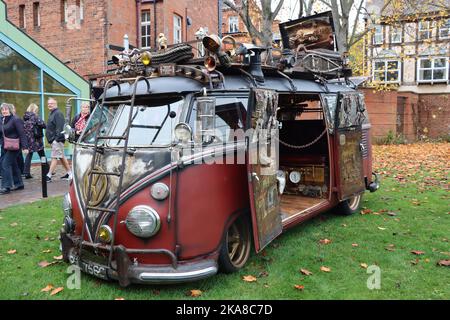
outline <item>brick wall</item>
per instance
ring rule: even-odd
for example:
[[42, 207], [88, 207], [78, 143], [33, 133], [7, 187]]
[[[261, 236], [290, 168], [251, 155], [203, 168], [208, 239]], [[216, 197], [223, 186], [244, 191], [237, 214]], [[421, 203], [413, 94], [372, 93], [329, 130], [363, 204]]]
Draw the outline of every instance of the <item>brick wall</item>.
[[433, 95], [420, 95], [419, 100], [419, 113], [418, 134], [432, 138], [441, 138], [450, 134], [450, 94], [435, 94]]
[[374, 92], [373, 89], [362, 89], [366, 98], [366, 102], [372, 127], [372, 136], [374, 143], [384, 138], [391, 132], [396, 136], [399, 135], [407, 142], [412, 142], [420, 138], [442, 138], [450, 134], [450, 94], [424, 94], [406, 93], [394, 91]]
[[[40, 0], [40, 27], [34, 27], [33, 22], [33, 3], [37, 0], [6, 0], [8, 11], [8, 19], [17, 26], [19, 26], [19, 5], [25, 5], [25, 17], [26, 23], [24, 31], [63, 62], [70, 61], [67, 65], [80, 75], [85, 76], [89, 74], [103, 72], [106, 68], [105, 63], [106, 59], [104, 50], [106, 41], [104, 26], [106, 21], [105, 12], [106, 0], [85, 0], [84, 19], [80, 24], [73, 24], [62, 22], [62, 13], [60, 1], [50, 0]], [[76, 8], [76, 0], [67, 0], [68, 6], [74, 6], [71, 8]]]

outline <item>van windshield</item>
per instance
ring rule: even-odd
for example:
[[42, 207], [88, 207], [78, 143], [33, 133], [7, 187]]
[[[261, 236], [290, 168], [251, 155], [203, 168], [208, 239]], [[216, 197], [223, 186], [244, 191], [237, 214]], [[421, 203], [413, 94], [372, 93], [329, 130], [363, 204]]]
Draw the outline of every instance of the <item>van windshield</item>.
[[[177, 96], [149, 100], [144, 104], [135, 105], [132, 111], [132, 126], [130, 130], [128, 146], [134, 146], [163, 145], [168, 145], [173, 141], [172, 136], [173, 129], [178, 122], [185, 101], [184, 97]], [[94, 144], [98, 131], [100, 136], [121, 136], [125, 135], [130, 114], [130, 105], [123, 104], [123, 105], [96, 107], [90, 119], [81, 139], [81, 143]], [[124, 146], [125, 141], [116, 139], [99, 139], [99, 144], [104, 144], [112, 146]], [[172, 119], [169, 115], [172, 110], [176, 113], [176, 117]]]

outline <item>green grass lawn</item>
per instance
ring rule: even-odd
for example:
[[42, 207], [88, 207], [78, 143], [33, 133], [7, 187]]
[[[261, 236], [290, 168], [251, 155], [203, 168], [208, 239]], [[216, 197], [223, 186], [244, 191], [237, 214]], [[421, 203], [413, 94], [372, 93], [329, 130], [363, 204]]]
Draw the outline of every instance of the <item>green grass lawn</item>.
[[[381, 190], [372, 194], [366, 193], [363, 204], [366, 213], [343, 217], [325, 213], [310, 221], [291, 229], [277, 239], [261, 254], [253, 254], [247, 266], [239, 273], [228, 275], [220, 274], [202, 281], [180, 285], [160, 286], [132, 286], [124, 289], [114, 282], [107, 282], [82, 274], [81, 290], [69, 290], [66, 286], [68, 265], [62, 262], [43, 268], [37, 264], [43, 261], [53, 262], [53, 256], [59, 256], [58, 231], [62, 222], [61, 198], [41, 201], [31, 205], [13, 207], [0, 212], [0, 299], [113, 299], [117, 298], [134, 299], [450, 299], [450, 268], [437, 265], [437, 261], [450, 259], [450, 231], [449, 194], [442, 185], [428, 185], [424, 187], [416, 183], [405, 183], [391, 177], [384, 177]], [[381, 289], [367, 289], [367, 280], [370, 275], [361, 264], [378, 266], [381, 271]], [[65, 288], [53, 297], [47, 292], [40, 291], [49, 284]], [[195, 298], [189, 297], [186, 293], [193, 289], [202, 290], [202, 296]], [[257, 278], [257, 282], [246, 282], [241, 279], [246, 275], [252, 275]], [[307, 269], [313, 274], [308, 276], [300, 273], [299, 269]], [[330, 244], [320, 244], [321, 239], [330, 239]], [[320, 271], [321, 266], [331, 268], [330, 272]], [[303, 290], [295, 289], [295, 284], [304, 286]], [[410, 251], [423, 251], [419, 256]], [[8, 254], [9, 250], [16, 250], [15, 254]]]

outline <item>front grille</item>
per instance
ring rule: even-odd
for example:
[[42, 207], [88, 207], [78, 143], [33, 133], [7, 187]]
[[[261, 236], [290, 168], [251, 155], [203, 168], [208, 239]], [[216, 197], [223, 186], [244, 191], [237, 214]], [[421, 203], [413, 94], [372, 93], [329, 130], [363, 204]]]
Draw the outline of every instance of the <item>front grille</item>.
[[363, 152], [362, 151], [363, 158], [368, 158], [369, 156], [369, 130], [363, 130], [362, 133], [362, 143], [364, 147]]

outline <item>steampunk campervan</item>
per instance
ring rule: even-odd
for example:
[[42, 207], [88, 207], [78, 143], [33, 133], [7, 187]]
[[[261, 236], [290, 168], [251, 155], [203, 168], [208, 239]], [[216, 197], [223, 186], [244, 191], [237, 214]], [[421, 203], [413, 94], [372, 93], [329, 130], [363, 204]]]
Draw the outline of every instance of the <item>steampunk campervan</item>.
[[[246, 265], [252, 249], [258, 253], [285, 230], [332, 208], [345, 215], [357, 211], [365, 190], [375, 191], [378, 187], [376, 175], [372, 173], [370, 123], [362, 94], [355, 90], [348, 78], [348, 69], [333, 45], [331, 30], [324, 27], [328, 15], [319, 15], [319, 24], [309, 23], [307, 33], [301, 33], [303, 20], [281, 25], [285, 46], [281, 59], [273, 64], [268, 51], [252, 45], [238, 44], [231, 38], [223, 39], [208, 35], [202, 40], [208, 55], [203, 59], [193, 58], [192, 48], [184, 43], [160, 52], [126, 50], [113, 58], [117, 66], [116, 75], [100, 84], [101, 92], [86, 128], [78, 141], [74, 141], [73, 174], [69, 192], [64, 199], [64, 225], [60, 235], [64, 260], [79, 265], [82, 271], [107, 280], [117, 280], [123, 287], [133, 283], [172, 283], [198, 280], [215, 274], [220, 270], [230, 274]], [[315, 24], [321, 34], [328, 29], [330, 34], [314, 37]], [[325, 47], [314, 42], [317, 37]]]

